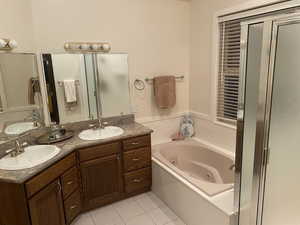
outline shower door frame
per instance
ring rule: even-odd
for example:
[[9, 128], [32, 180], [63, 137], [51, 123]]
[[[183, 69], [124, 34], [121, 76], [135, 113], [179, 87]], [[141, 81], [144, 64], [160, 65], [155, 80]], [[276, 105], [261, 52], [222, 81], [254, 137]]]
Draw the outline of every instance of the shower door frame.
[[261, 61], [259, 87], [259, 94], [257, 104], [257, 111], [255, 143], [254, 162], [252, 181], [251, 205], [249, 213], [254, 225], [262, 225], [264, 196], [265, 188], [265, 182], [269, 156], [270, 152], [269, 145], [269, 133], [271, 109], [272, 94], [276, 52], [278, 29], [279, 26], [295, 23], [300, 23], [300, 15], [299, 11], [291, 14], [282, 14], [275, 16], [265, 17], [241, 23], [241, 42], [240, 75], [239, 98], [237, 125], [236, 156], [236, 169], [235, 176], [236, 180], [235, 185], [235, 196], [234, 206], [236, 214], [234, 221], [234, 225], [241, 225], [239, 216], [240, 212], [241, 187], [242, 177], [243, 144], [244, 124], [245, 94], [245, 90], [247, 66], [248, 30], [251, 25], [260, 23], [264, 23], [263, 32], [263, 47], [261, 53]]

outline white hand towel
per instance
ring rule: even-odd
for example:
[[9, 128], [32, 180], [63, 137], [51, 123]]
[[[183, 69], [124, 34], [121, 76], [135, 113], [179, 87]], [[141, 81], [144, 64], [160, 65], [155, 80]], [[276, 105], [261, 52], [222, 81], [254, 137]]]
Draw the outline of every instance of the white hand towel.
[[65, 94], [66, 103], [73, 103], [77, 102], [76, 85], [75, 80], [64, 80], [63, 82]]

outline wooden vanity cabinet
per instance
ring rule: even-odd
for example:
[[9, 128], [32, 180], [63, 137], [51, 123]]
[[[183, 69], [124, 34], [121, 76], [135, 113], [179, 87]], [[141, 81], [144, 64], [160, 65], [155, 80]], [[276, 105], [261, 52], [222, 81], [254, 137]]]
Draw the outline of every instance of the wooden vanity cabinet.
[[83, 210], [85, 211], [105, 205], [131, 196], [137, 194], [150, 190], [151, 186], [151, 139], [149, 134], [120, 141], [99, 145], [78, 150], [78, 156], [80, 163], [80, 167], [82, 183], [83, 203]]
[[37, 175], [23, 183], [19, 184], [0, 182], [0, 201], [3, 206], [0, 213], [0, 225], [69, 225], [81, 212], [96, 208], [138, 194], [151, 190], [151, 139], [150, 135], [144, 135], [127, 139], [80, 149], [68, 155], [64, 158], [49, 167]]
[[[94, 208], [110, 203], [119, 199], [123, 191], [122, 169], [121, 152], [121, 143], [117, 142], [101, 145], [95, 147], [87, 148], [79, 150], [79, 159], [81, 160], [80, 165], [82, 183], [83, 195], [83, 208], [85, 211]], [[90, 160], [83, 161], [88, 158]]]
[[29, 206], [31, 218], [31, 225], [65, 225], [64, 210], [63, 205], [61, 185], [59, 179], [57, 179], [50, 184], [42, 190], [29, 200]]
[[151, 190], [152, 181], [151, 156], [151, 135], [144, 135], [146, 136], [141, 136], [128, 139], [123, 141], [124, 161], [124, 173], [125, 193], [127, 197], [137, 194]]
[[81, 203], [79, 179], [79, 173], [77, 167], [76, 153], [72, 153], [53, 165], [25, 183], [29, 206], [29, 212], [31, 219], [31, 225], [61, 225], [70, 224], [81, 211]]

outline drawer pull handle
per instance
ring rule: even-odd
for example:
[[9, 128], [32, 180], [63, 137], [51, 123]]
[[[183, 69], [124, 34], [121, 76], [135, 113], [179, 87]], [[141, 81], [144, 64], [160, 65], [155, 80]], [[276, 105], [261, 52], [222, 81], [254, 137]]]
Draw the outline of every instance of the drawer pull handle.
[[68, 183], [67, 181], [67, 185], [69, 185], [73, 184], [73, 181], [69, 181]]
[[133, 158], [132, 161], [139, 161], [141, 159], [137, 158]]
[[57, 185], [58, 183], [58, 192], [60, 193], [62, 191], [62, 187], [59, 181], [58, 181]]
[[71, 211], [72, 210], [77, 208], [77, 205], [72, 205], [74, 206], [70, 206]]
[[139, 183], [143, 180], [139, 179], [134, 179], [133, 182], [135, 183]]
[[133, 142], [130, 144], [134, 145], [138, 145], [140, 143], [138, 142]]

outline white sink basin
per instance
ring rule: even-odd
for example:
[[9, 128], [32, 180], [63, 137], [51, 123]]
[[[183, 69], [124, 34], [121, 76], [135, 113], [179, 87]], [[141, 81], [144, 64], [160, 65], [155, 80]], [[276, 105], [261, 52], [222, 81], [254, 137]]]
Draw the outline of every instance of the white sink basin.
[[124, 131], [122, 128], [113, 126], [108, 126], [103, 129], [90, 129], [82, 131], [79, 135], [79, 138], [83, 140], [96, 140], [109, 138], [121, 135], [125, 132]]
[[31, 146], [24, 148], [25, 152], [15, 157], [10, 157], [12, 156], [8, 155], [0, 159], [0, 169], [7, 170], [18, 170], [30, 168], [34, 167], [47, 161], [57, 155], [60, 151], [58, 147], [50, 145], [33, 145], [35, 146]]
[[7, 126], [4, 131], [5, 134], [12, 135], [18, 135], [25, 132], [36, 128], [37, 127], [35, 127], [33, 122], [18, 122], [20, 123], [15, 123]]

